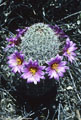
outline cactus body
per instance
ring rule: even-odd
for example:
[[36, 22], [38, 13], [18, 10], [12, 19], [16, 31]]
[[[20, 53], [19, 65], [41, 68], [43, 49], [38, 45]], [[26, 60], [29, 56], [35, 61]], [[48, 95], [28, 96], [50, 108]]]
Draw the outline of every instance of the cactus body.
[[37, 23], [33, 25], [29, 27], [29, 28], [23, 37], [21, 37], [22, 41], [20, 46], [21, 52], [22, 50], [25, 55], [25, 57], [27, 61], [31, 58], [33, 60], [39, 60], [37, 61], [41, 64], [39, 65], [43, 65], [45, 62], [53, 57], [54, 57], [59, 53], [59, 49], [61, 44], [59, 38], [55, 33], [48, 25], [41, 23]]

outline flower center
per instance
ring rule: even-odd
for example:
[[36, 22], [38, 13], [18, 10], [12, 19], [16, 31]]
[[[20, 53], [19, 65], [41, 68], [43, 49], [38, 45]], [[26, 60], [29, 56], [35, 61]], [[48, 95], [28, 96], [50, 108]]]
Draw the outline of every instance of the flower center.
[[17, 62], [17, 65], [21, 65], [22, 64], [22, 60], [20, 58], [16, 58]]
[[37, 73], [37, 68], [33, 67], [31, 67], [29, 71], [33, 74], [31, 75], [35, 75], [36, 71]]
[[69, 50], [66, 51], [67, 53], [68, 54], [70, 55], [70, 54]]
[[51, 67], [52, 69], [57, 71], [58, 70], [58, 66], [60, 66], [56, 63], [52, 64]]
[[9, 45], [11, 45], [15, 42], [11, 41], [10, 40]]

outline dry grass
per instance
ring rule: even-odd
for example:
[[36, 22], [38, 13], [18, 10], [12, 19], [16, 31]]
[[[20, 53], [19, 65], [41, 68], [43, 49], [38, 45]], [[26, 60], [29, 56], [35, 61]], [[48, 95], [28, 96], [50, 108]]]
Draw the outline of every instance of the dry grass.
[[[67, 1], [63, 0], [59, 1], [48, 0], [48, 2], [40, 0], [38, 1], [40, 2], [34, 1], [37, 3], [33, 3], [32, 0], [26, 0], [28, 1], [23, 0], [21, 1], [17, 0], [6, 1], [8, 0], [2, 1], [4, 0], [0, 1], [0, 53], [0, 120], [27, 120], [25, 119], [39, 120], [81, 120], [81, 107], [80, 109], [81, 103], [81, 20], [80, 22], [81, 16], [81, 4], [80, 0], [73, 0]], [[43, 102], [37, 102], [41, 100], [32, 98], [31, 100], [26, 98], [28, 97], [24, 96], [23, 93], [23, 85], [19, 85], [20, 82], [18, 82], [16, 87], [16, 79], [18, 78], [19, 81], [19, 75], [14, 76], [11, 72], [6, 63], [6, 54], [3, 49], [5, 48], [6, 44], [5, 38], [8, 36], [14, 35], [17, 28], [22, 28], [26, 26], [29, 26], [37, 22], [43, 22], [45, 23], [55, 25], [53, 24], [58, 24], [74, 42], [76, 42], [78, 48], [76, 61], [72, 64], [68, 63], [70, 67], [70, 70], [68, 71], [63, 79], [60, 79], [59, 83], [55, 83], [57, 84], [57, 92], [56, 96], [52, 94], [48, 103], [48, 97], [44, 98], [43, 96], [42, 101]], [[18, 90], [21, 90], [21, 94], [20, 94]]]

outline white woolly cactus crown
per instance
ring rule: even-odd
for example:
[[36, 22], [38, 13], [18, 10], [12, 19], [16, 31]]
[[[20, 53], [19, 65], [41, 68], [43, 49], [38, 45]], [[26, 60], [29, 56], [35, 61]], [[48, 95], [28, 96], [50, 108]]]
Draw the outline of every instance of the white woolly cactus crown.
[[29, 28], [25, 34], [25, 35], [21, 37], [22, 41], [20, 45], [20, 50], [23, 51], [24, 55], [25, 55], [25, 59], [28, 61], [30, 57], [33, 60], [38, 60], [38, 62], [42, 65], [48, 60], [57, 55], [59, 52], [60, 45], [62, 44], [59, 39], [59, 38], [51, 28], [47, 25], [43, 23], [37, 23], [33, 25], [29, 27]]

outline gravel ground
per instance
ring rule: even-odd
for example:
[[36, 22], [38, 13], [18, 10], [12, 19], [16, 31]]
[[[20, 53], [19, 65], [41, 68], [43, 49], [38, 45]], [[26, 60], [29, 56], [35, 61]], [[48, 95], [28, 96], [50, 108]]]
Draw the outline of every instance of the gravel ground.
[[[25, 120], [29, 119], [36, 120], [81, 120], [81, 1], [79, 0], [46, 0], [21, 0], [23, 1], [17, 0], [10, 0], [12, 1], [6, 0], [0, 0], [0, 120]], [[21, 84], [21, 79], [20, 82], [16, 82], [19, 80], [19, 76], [20, 75], [16, 74], [15, 78], [14, 75], [8, 67], [6, 56], [9, 54], [4, 52], [4, 48], [5, 48], [7, 43], [5, 39], [6, 39], [6, 37], [14, 36], [16, 33], [16, 29], [26, 27], [39, 22], [43, 22], [47, 24], [55, 25], [56, 24], [64, 30], [65, 32], [71, 39], [73, 41], [77, 44], [78, 50], [76, 51], [77, 55], [76, 60], [73, 64], [68, 63], [70, 70], [64, 75], [67, 77], [65, 77], [58, 82], [55, 83], [55, 87], [50, 90], [46, 95], [38, 98], [39, 97], [30, 97], [26, 96], [25, 91], [27, 89], [23, 89], [23, 84]], [[13, 81], [16, 80], [17, 78], [17, 81]]]

